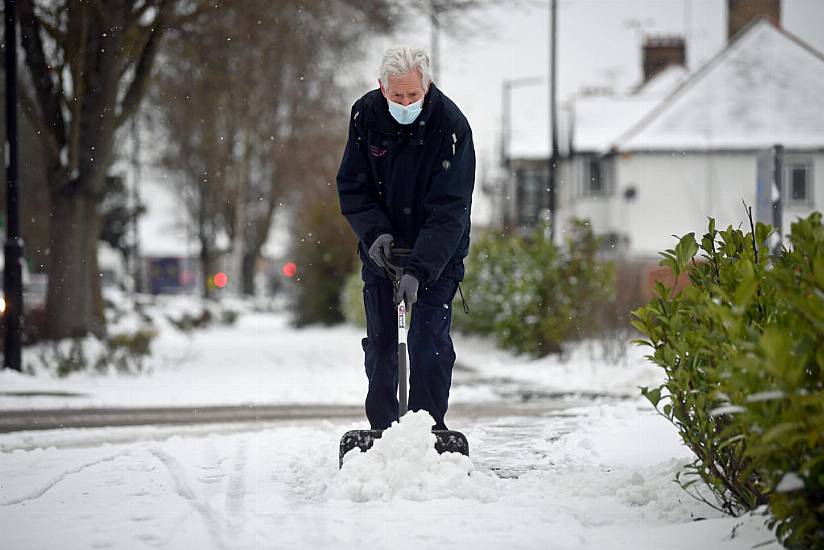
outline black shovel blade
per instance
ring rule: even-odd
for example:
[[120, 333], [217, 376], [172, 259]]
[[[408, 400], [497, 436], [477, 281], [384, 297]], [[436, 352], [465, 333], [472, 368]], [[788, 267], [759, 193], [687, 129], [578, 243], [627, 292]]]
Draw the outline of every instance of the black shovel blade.
[[[350, 451], [358, 447], [361, 452], [365, 452], [371, 448], [375, 440], [381, 438], [382, 434], [382, 430], [352, 430], [345, 433], [340, 442], [339, 461], [339, 468], [342, 467], [344, 456]], [[459, 453], [465, 456], [469, 456], [469, 445], [465, 436], [460, 432], [452, 430], [432, 430], [436, 437], [435, 448], [439, 453], [450, 452], [454, 452]]]

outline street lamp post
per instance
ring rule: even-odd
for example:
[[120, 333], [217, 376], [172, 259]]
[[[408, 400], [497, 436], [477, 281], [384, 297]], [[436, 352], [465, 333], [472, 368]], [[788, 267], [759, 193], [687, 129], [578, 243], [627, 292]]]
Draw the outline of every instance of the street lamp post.
[[557, 135], [556, 67], [557, 61], [557, 5], [556, 0], [550, 0], [549, 18], [550, 16], [549, 50], [549, 111], [550, 141], [551, 153], [549, 158], [548, 175], [548, 207], [550, 219], [550, 233], [552, 242], [555, 243], [557, 221], [556, 220], [556, 183], [557, 179], [556, 174], [559, 153]]
[[4, 249], [5, 257], [3, 284], [6, 305], [5, 316], [5, 328], [4, 368], [21, 371], [21, 338], [23, 315], [22, 276], [21, 263], [23, 248], [19, 233], [18, 188], [18, 152], [17, 105], [16, 82], [17, 78], [16, 63], [16, 27], [17, 17], [15, 0], [4, 0], [5, 16], [6, 123], [7, 133], [6, 164], [7, 186], [7, 235]]

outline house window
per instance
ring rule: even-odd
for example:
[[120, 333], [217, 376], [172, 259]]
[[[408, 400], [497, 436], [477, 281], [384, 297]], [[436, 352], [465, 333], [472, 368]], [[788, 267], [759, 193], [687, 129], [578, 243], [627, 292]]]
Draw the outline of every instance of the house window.
[[541, 207], [542, 193], [545, 181], [545, 174], [538, 170], [534, 169], [522, 169], [517, 171], [517, 175], [518, 195], [517, 193], [518, 220], [519, 224], [528, 226], [533, 225], [537, 222]]
[[810, 206], [813, 204], [812, 191], [812, 171], [810, 163], [787, 163], [785, 194], [787, 204], [797, 206]]
[[606, 178], [606, 171], [607, 166], [606, 162], [601, 159], [592, 157], [585, 162], [584, 169], [583, 195], [593, 197], [607, 196], [609, 191]]

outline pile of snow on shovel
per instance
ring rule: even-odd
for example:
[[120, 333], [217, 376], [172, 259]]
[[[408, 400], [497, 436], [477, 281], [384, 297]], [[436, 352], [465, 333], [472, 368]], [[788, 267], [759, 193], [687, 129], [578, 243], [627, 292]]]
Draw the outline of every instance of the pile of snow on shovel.
[[356, 448], [344, 457], [343, 467], [330, 484], [327, 491], [327, 498], [349, 500], [358, 502], [373, 501], [387, 501], [397, 498], [416, 501], [426, 501], [436, 499], [457, 498], [487, 501], [496, 500], [498, 478], [475, 470], [470, 458], [457, 453], [438, 454], [434, 447], [436, 438], [430, 431], [434, 421], [425, 411], [407, 413], [400, 423], [393, 423], [365, 454]]

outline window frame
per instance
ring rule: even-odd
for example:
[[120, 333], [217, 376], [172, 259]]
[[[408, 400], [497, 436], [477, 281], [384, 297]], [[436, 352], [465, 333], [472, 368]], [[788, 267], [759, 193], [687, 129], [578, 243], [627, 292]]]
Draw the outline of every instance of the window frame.
[[[814, 207], [814, 181], [813, 162], [811, 156], [789, 156], [785, 157], [783, 171], [783, 192], [782, 201], [787, 207], [808, 208]], [[794, 169], [802, 168], [806, 171], [805, 194], [805, 199], [794, 199], [792, 195], [793, 189], [793, 184], [792, 177]]]
[[523, 166], [515, 169], [516, 179], [516, 215], [519, 225], [530, 227], [537, 225], [543, 205], [543, 195], [542, 191], [545, 186], [545, 181], [546, 177], [545, 173], [536, 166]]
[[[584, 198], [603, 198], [610, 197], [613, 193], [611, 168], [613, 164], [608, 156], [588, 155], [583, 157], [581, 195]], [[597, 165], [599, 169], [599, 173], [600, 191], [593, 191], [592, 184], [592, 168], [593, 164]]]

